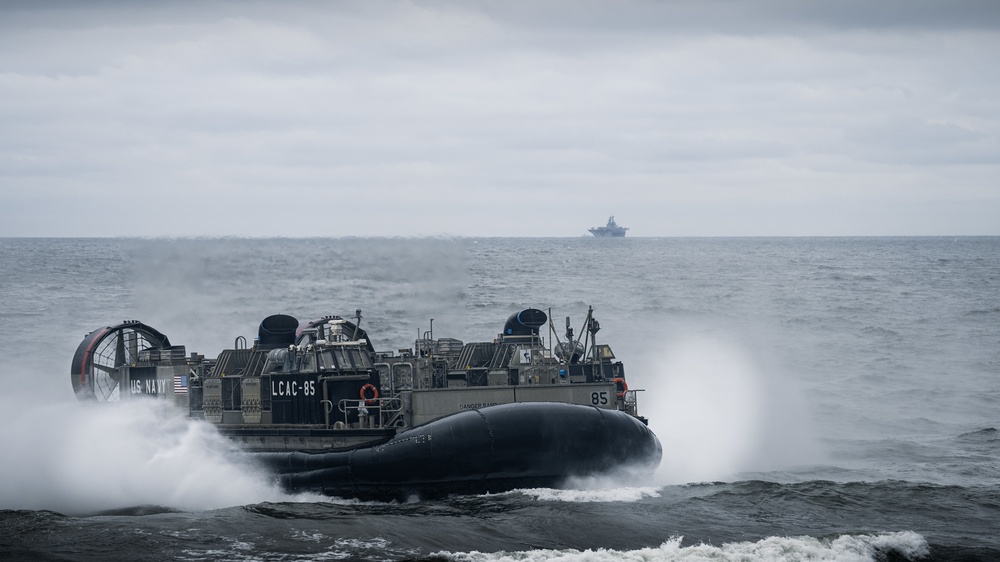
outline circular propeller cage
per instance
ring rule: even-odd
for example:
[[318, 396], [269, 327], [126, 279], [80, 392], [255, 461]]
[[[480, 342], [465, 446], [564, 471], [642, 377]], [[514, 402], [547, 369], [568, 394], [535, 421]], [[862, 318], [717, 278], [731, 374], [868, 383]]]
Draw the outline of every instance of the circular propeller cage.
[[153, 328], [136, 321], [127, 321], [117, 325], [97, 329], [86, 336], [76, 351], [71, 368], [71, 377], [74, 390], [79, 400], [95, 400], [99, 402], [117, 402], [121, 400], [122, 367], [135, 365], [138, 361], [139, 352], [147, 349], [170, 346], [168, 338]]

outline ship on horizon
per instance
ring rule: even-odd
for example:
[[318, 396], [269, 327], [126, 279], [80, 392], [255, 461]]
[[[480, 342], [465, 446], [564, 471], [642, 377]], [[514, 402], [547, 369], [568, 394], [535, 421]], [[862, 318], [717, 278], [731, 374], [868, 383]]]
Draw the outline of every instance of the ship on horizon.
[[589, 232], [591, 233], [596, 237], [625, 237], [627, 229], [629, 228], [620, 226], [615, 222], [613, 214], [609, 218], [606, 226], [589, 228]]

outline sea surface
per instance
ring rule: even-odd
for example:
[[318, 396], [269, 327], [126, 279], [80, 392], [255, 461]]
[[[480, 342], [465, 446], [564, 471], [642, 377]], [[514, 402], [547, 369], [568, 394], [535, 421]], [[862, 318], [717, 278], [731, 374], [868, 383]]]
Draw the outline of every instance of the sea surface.
[[[1000, 560], [1000, 237], [931, 238], [174, 239], [0, 239], [0, 560], [508, 560], [735, 561]], [[625, 362], [630, 388], [641, 388], [639, 407], [664, 445], [664, 460], [654, 476], [614, 474], [572, 483], [565, 489], [524, 489], [501, 494], [381, 503], [283, 493], [261, 470], [243, 464], [211, 426], [150, 404], [80, 405], [72, 393], [69, 374], [71, 357], [86, 332], [126, 319], [140, 319], [191, 350], [213, 357], [240, 335], [252, 339], [263, 316], [286, 312], [304, 320], [332, 314], [352, 317], [357, 308], [377, 349], [407, 348], [433, 322], [434, 335], [472, 341], [493, 339], [509, 315], [529, 306], [549, 311], [559, 329], [568, 315], [578, 331], [590, 305], [602, 328], [596, 337]]]

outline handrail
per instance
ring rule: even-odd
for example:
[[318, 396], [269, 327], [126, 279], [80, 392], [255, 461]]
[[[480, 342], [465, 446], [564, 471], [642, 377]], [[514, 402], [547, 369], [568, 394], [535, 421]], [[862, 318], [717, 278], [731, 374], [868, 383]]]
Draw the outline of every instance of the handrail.
[[[375, 421], [376, 425], [371, 429], [395, 426], [398, 421], [402, 420], [403, 408], [402, 401], [399, 397], [376, 398], [376, 404], [367, 405], [365, 400], [357, 399], [341, 399], [338, 403], [338, 410], [344, 414], [343, 418], [344, 424], [349, 426], [348, 420], [352, 411], [358, 414], [360, 429], [369, 429], [367, 417], [370, 409], [378, 410], [378, 416]], [[366, 421], [361, 422], [362, 418]]]

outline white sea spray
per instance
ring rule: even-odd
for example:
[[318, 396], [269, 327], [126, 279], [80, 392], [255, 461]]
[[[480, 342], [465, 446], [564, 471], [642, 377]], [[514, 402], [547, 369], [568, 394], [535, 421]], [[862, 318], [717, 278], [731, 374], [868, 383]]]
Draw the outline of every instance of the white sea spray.
[[672, 537], [657, 547], [631, 550], [595, 549], [581, 550], [534, 550], [530, 551], [486, 553], [480, 552], [459, 553], [439, 552], [434, 555], [459, 562], [635, 562], [872, 562], [879, 560], [886, 552], [895, 551], [910, 560], [929, 555], [928, 543], [920, 534], [910, 531], [872, 535], [841, 535], [831, 540], [808, 537], [768, 537], [755, 542], [735, 542], [717, 546], [705, 544], [682, 546], [682, 537]]

